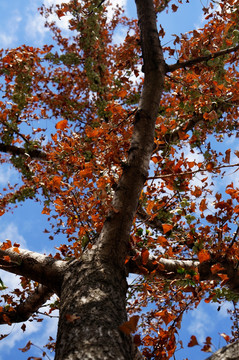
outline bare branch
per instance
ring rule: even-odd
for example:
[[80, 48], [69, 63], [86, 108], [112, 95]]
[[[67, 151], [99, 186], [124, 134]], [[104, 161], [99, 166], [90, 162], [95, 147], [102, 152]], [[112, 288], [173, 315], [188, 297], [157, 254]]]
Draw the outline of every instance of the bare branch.
[[54, 293], [54, 292], [45, 286], [41, 285], [39, 285], [39, 287], [30, 295], [28, 297], [25, 302], [21, 303], [13, 310], [4, 310], [0, 312], [0, 324], [5, 324], [6, 322], [13, 323], [17, 323], [26, 321], [45, 303]]
[[211, 55], [202, 56], [189, 60], [182, 62], [178, 62], [174, 64], [170, 65], [166, 65], [166, 73], [175, 71], [176, 70], [181, 68], [185, 68], [190, 67], [194, 65], [202, 62], [211, 60], [224, 55], [237, 51], [239, 48], [239, 44], [236, 46], [221, 50], [217, 52], [210, 54]]
[[13, 248], [9, 248], [3, 251], [0, 246], [0, 269], [19, 275], [24, 276], [30, 279], [38, 282], [46, 286], [53, 291], [59, 294], [63, 275], [63, 273], [67, 265], [67, 262], [59, 260], [55, 260], [54, 258], [34, 252], [28, 251], [29, 250], [17, 249], [19, 253]]
[[24, 156], [28, 155], [32, 158], [35, 159], [46, 160], [47, 154], [42, 151], [38, 149], [31, 150], [27, 150], [23, 148], [18, 147], [13, 145], [8, 145], [1, 143], [0, 144], [0, 152], [8, 153], [12, 155], [22, 155], [20, 156], [26, 155]]

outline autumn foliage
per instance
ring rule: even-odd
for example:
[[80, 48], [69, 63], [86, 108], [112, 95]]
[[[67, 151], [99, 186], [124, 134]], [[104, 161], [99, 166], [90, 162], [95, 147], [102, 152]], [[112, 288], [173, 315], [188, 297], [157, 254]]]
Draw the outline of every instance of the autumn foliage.
[[[174, 35], [174, 40], [163, 47], [165, 59], [165, 83], [156, 121], [154, 146], [147, 179], [141, 193], [128, 242], [128, 254], [125, 261], [126, 267], [133, 262], [139, 275], [128, 289], [128, 321], [120, 325], [120, 331], [134, 335], [134, 341], [147, 359], [169, 359], [182, 344], [178, 336], [184, 313], [198, 306], [201, 301], [237, 300], [239, 284], [231, 270], [237, 267], [239, 256], [238, 237], [239, 193], [236, 176], [239, 165], [239, 150], [231, 146], [230, 138], [236, 142], [238, 136], [239, 76], [238, 72], [239, 28], [239, 1], [222, 1], [217, 5], [212, 2], [203, 8], [205, 20], [203, 27], [181, 35]], [[50, 9], [40, 8], [53, 35], [54, 45], [45, 45], [41, 49], [25, 46], [0, 52], [1, 95], [0, 108], [1, 163], [11, 163], [19, 172], [19, 182], [1, 189], [0, 212], [2, 216], [28, 198], [42, 203], [42, 212], [49, 220], [49, 227], [43, 231], [52, 240], [60, 233], [66, 240], [51, 256], [65, 260], [80, 258], [85, 251], [90, 251], [96, 242], [109, 213], [120, 211], [111, 203], [119, 180], [127, 165], [127, 159], [144, 77], [140, 35], [136, 19], [128, 19], [120, 7], [111, 8], [107, 1], [73, 0]], [[195, 265], [188, 269], [181, 267], [174, 273], [167, 270], [161, 259], [182, 260], [193, 260]], [[176, 12], [184, 1], [166, 1], [154, 0], [156, 13], [171, 11]], [[51, 19], [53, 13], [59, 19], [69, 16], [70, 36], [66, 37]], [[23, 289], [16, 294], [22, 301], [35, 285], [23, 281]], [[10, 294], [1, 301], [14, 307], [20, 301]], [[233, 327], [231, 336], [222, 335], [226, 341], [238, 339], [238, 332]], [[19, 252], [19, 246], [6, 241], [1, 249], [6, 250], [13, 246], [15, 252]], [[119, 28], [125, 36], [121, 43], [115, 41], [114, 35]], [[192, 347], [199, 344], [193, 333], [191, 339], [185, 346]], [[208, 351], [211, 346], [211, 339], [207, 338], [202, 346], [203, 351]], [[159, 36], [162, 42], [166, 31], [158, 24]], [[235, 174], [232, 182], [225, 181], [228, 175]], [[6, 254], [3, 259], [5, 263], [12, 260]], [[231, 316], [238, 317], [237, 308]]]

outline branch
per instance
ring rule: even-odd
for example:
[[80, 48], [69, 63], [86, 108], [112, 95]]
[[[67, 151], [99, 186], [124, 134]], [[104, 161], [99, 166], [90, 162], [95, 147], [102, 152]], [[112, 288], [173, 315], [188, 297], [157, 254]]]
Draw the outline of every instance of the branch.
[[137, 210], [137, 217], [152, 228], [156, 229], [160, 231], [163, 231], [162, 222], [156, 217], [153, 218], [149, 215], [147, 213], [140, 205]]
[[[191, 175], [195, 174], [199, 172], [211, 172], [225, 168], [238, 167], [239, 167], [239, 163], [234, 164], [222, 165], [213, 168], [209, 170], [205, 168], [201, 168], [193, 171], [184, 172], [180, 173], [175, 173], [160, 175], [149, 177], [148, 176], [147, 180], [168, 178], [174, 176], [178, 177], [183, 176]], [[237, 171], [236, 169], [235, 172]]]
[[8, 153], [12, 155], [19, 155], [24, 156], [28, 155], [32, 158], [35, 159], [46, 160], [47, 156], [44, 152], [38, 149], [31, 150], [27, 150], [23, 148], [18, 147], [13, 145], [8, 145], [1, 143], [0, 144], [0, 151], [6, 153]]
[[231, 360], [235, 359], [234, 360], [238, 359], [239, 349], [239, 340], [236, 341], [227, 345], [216, 351], [216, 352], [206, 359], [207, 360], [227, 360], [225, 359]]
[[144, 264], [142, 258], [140, 254], [137, 254], [127, 262], [126, 266], [129, 273], [140, 274], [145, 274], [145, 272], [151, 273], [153, 270], [155, 275], [160, 277], [164, 279], [181, 279], [185, 275], [180, 274], [178, 270], [181, 269], [185, 269], [186, 271], [196, 269], [200, 265], [199, 261], [195, 260], [180, 260], [160, 258], [161, 259], [152, 258], [152, 257], [148, 259], [147, 264]]
[[39, 285], [37, 289], [31, 294], [28, 297], [23, 303], [21, 303], [13, 310], [8, 311], [4, 309], [4, 310], [0, 312], [0, 324], [11, 323], [17, 323], [26, 321], [45, 303], [54, 293], [54, 292], [45, 286]]
[[178, 62], [174, 64], [170, 65], [166, 64], [166, 73], [175, 71], [176, 70], [182, 68], [190, 67], [196, 64], [216, 58], [236, 51], [239, 49], [239, 44], [236, 46], [221, 50], [217, 52], [210, 54], [211, 55], [202, 56], [189, 60], [182, 62]]
[[59, 294], [64, 271], [67, 265], [66, 261], [56, 260], [51, 257], [34, 252], [26, 250], [15, 248], [11, 248], [5, 249], [5, 243], [0, 248], [0, 268], [4, 270], [14, 274], [23, 276], [35, 281], [39, 282], [58, 294]]
[[158, 34], [154, 4], [152, 0], [136, 0], [137, 11], [139, 22], [143, 61], [143, 65], [145, 76], [143, 87], [138, 109], [135, 115], [134, 127], [127, 161], [124, 167], [122, 175], [118, 183], [112, 202], [112, 206], [98, 239], [97, 245], [102, 248], [101, 255], [108, 263], [110, 261], [123, 267], [128, 248], [128, 242], [132, 224], [138, 205], [139, 197], [147, 177], [150, 159], [153, 151], [155, 128], [155, 123], [157, 116], [161, 97], [164, 86], [165, 62], [164, 63], [163, 53]]
[[222, 271], [221, 269], [220, 274], [226, 274], [228, 277], [228, 281], [224, 284], [232, 291], [237, 294], [239, 294], [239, 272], [237, 267], [234, 262], [224, 258], [213, 259], [209, 261], [207, 261], [200, 263], [197, 259], [187, 260], [170, 259], [162, 258], [158, 259], [150, 257], [148, 260], [146, 265], [143, 261], [141, 255], [135, 252], [135, 256], [131, 258], [126, 265], [128, 273], [132, 273], [144, 275], [153, 271], [155, 275], [160, 277], [164, 279], [182, 279], [185, 275], [180, 273], [179, 270], [183, 269], [186, 271], [198, 269], [197, 270], [200, 276], [200, 281], [207, 280], [205, 281], [215, 280], [219, 281], [221, 279], [218, 273], [212, 273], [211, 269], [212, 265], [219, 264], [222, 266]]

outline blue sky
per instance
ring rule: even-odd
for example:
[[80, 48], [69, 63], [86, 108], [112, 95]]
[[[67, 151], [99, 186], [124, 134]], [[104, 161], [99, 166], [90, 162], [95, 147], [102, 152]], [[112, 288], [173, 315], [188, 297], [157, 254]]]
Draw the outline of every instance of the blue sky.
[[[7, 48], [17, 47], [22, 44], [37, 46], [52, 42], [48, 31], [44, 26], [44, 21], [38, 13], [37, 8], [42, 5], [43, 0], [13, 0], [0, 2], [0, 47]], [[48, 226], [47, 217], [42, 215], [40, 205], [29, 200], [21, 206], [6, 214], [0, 218], [0, 242], [8, 238], [13, 242], [18, 242], [24, 248], [45, 253], [53, 252], [57, 242], [53, 243], [43, 231]], [[183, 322], [181, 333], [185, 341], [185, 349], [176, 353], [176, 360], [190, 359], [199, 360], [205, 359], [208, 355], [194, 348], [190, 350], [186, 346], [192, 334], [196, 335], [201, 344], [207, 336], [212, 336], [216, 349], [225, 345], [225, 341], [217, 334], [221, 332], [229, 333], [230, 324], [225, 304], [220, 312], [217, 311], [217, 305], [203, 303], [195, 310], [187, 314]], [[21, 324], [10, 327], [6, 325], [2, 326], [0, 333], [5, 334], [11, 332], [9, 336], [0, 342], [0, 360], [4, 360], [8, 357], [18, 359], [26, 359], [30, 356], [41, 356], [39, 349], [34, 349], [26, 353], [21, 353], [16, 349], [24, 346], [30, 340], [39, 347], [46, 343], [48, 336], [56, 336], [57, 319], [47, 319], [44, 323], [28, 323], [25, 334], [20, 328]], [[158, 18], [167, 33], [162, 42], [163, 44], [174, 39], [171, 34], [180, 34], [201, 26], [202, 22], [201, 8], [203, 3], [199, 0], [191, 0], [189, 4], [185, 4], [175, 13], [163, 14]], [[0, 188], [12, 181], [16, 181], [18, 174], [13, 168], [0, 165]], [[14, 289], [20, 281], [16, 276], [1, 272], [0, 276], [10, 289]], [[126, 6], [126, 11], [128, 15], [135, 13], [135, 5], [133, 0], [116, 1]], [[225, 182], [238, 181], [232, 169]], [[62, 18], [60, 25], [67, 33], [67, 19]], [[48, 5], [62, 1], [46, 0], [43, 2]], [[236, 148], [233, 137], [227, 140]], [[116, 39], [120, 39], [123, 35], [118, 33]], [[52, 358], [48, 351], [48, 356]]]

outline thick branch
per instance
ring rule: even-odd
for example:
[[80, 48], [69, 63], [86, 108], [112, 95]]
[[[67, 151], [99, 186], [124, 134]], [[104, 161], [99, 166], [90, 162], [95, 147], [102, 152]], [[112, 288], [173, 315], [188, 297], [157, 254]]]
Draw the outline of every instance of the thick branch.
[[172, 72], [176, 70], [181, 68], [185, 68], [190, 67], [194, 65], [202, 62], [211, 60], [224, 55], [237, 51], [239, 48], [239, 44], [236, 46], [221, 50], [217, 52], [210, 54], [211, 55], [202, 56], [189, 60], [182, 62], [178, 62], [174, 64], [170, 65], [166, 65], [166, 73]]
[[46, 160], [47, 154], [42, 151], [38, 149], [31, 150], [27, 150], [23, 148], [18, 147], [13, 145], [8, 145], [1, 143], [0, 144], [0, 152], [8, 153], [15, 156], [18, 155], [22, 155], [20, 156], [26, 155], [24, 156], [28, 155], [33, 159], [35, 159]]
[[154, 142], [155, 122], [157, 115], [164, 84], [165, 63], [163, 58], [163, 54], [158, 35], [154, 5], [152, 0], [136, 0], [137, 9], [141, 34], [141, 42], [145, 76], [143, 88], [138, 110], [135, 116], [135, 120], [130, 149], [128, 159], [120, 180], [116, 189], [112, 204], [112, 210], [104, 224], [103, 228], [98, 240], [99, 246], [105, 250], [100, 252], [104, 258], [119, 263], [122, 268], [127, 251], [129, 235], [135, 213], [137, 209], [140, 193], [147, 177], [150, 159], [153, 150]]
[[53, 291], [46, 287], [41, 285], [39, 285], [39, 287], [22, 303], [18, 305], [15, 309], [10, 311], [4, 310], [0, 312], [0, 324], [5, 324], [6, 322], [11, 323], [17, 323], [26, 321], [45, 303], [54, 293]]
[[19, 253], [10, 248], [2, 250], [0, 246], [0, 268], [6, 271], [29, 278], [30, 279], [38, 282], [44, 285], [58, 294], [60, 290], [63, 274], [67, 264], [66, 262], [60, 260], [56, 260], [48, 256], [26, 250], [20, 249]]
[[167, 279], [178, 279], [183, 277], [178, 271], [180, 269], [185, 269], [186, 271], [195, 269], [200, 265], [199, 261], [195, 260], [180, 260], [168, 259], [162, 258], [158, 260], [155, 258], [149, 258], [147, 264], [144, 264], [140, 254], [137, 255], [134, 261], [132, 257], [127, 263], [127, 269], [129, 273], [141, 274], [145, 274], [145, 271], [148, 271], [150, 274], [153, 270], [156, 276]]
[[218, 272], [214, 274], [211, 270], [212, 265], [216, 264], [220, 264], [222, 267], [221, 274], [226, 274], [228, 277], [228, 281], [225, 283], [234, 293], [239, 294], [239, 272], [234, 263], [231, 261], [224, 258], [212, 260], [205, 262], [201, 263], [196, 260], [181, 260], [160, 258], [160, 259], [153, 258], [149, 258], [147, 264], [144, 264], [140, 254], [137, 254], [127, 262], [127, 269], [129, 273], [141, 274], [145, 274], [145, 272], [151, 273], [153, 271], [156, 276], [167, 279], [179, 279], [185, 276], [178, 271], [183, 268], [186, 271], [198, 269], [197, 270], [200, 276], [200, 280], [221, 280], [220, 276], [218, 276]]
[[225, 346], [218, 350], [216, 352], [206, 359], [207, 360], [236, 360], [238, 359], [239, 349], [239, 340]]

